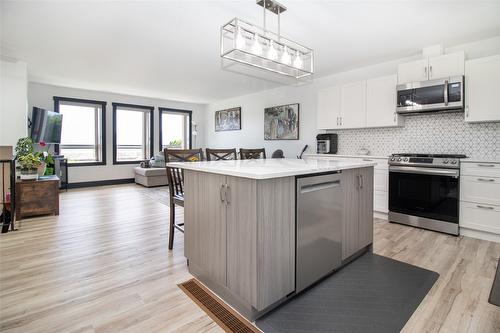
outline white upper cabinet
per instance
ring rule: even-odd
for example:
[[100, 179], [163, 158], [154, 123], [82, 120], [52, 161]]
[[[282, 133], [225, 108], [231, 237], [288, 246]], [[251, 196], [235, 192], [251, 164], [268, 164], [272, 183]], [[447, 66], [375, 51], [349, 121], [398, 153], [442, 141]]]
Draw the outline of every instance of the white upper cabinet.
[[317, 119], [317, 129], [333, 129], [340, 128], [340, 86], [334, 86], [319, 91], [318, 96]]
[[367, 92], [366, 105], [367, 105], [366, 114], [366, 127], [380, 127], [401, 126], [403, 123], [403, 117], [396, 113], [396, 97], [397, 75], [391, 75], [367, 80], [366, 88]]
[[428, 59], [426, 58], [424, 59], [415, 61], [407, 63], [399, 64], [398, 67], [398, 83], [405, 83], [419, 81], [423, 81], [428, 79]]
[[464, 75], [464, 62], [465, 56], [463, 51], [449, 54], [426, 58], [411, 62], [398, 65], [398, 83], [404, 83], [437, 79], [451, 76]]
[[466, 98], [465, 121], [470, 122], [500, 121], [500, 107], [498, 101], [498, 95], [500, 91], [500, 55], [471, 60], [466, 62], [465, 67], [465, 94]]
[[366, 81], [364, 80], [342, 85], [341, 90], [341, 117], [340, 122], [341, 128], [359, 128], [366, 127]]
[[455, 76], [464, 75], [464, 52], [458, 52], [456, 53], [448, 54], [429, 58], [429, 65], [428, 69], [429, 75], [429, 79], [437, 79], [451, 76]]

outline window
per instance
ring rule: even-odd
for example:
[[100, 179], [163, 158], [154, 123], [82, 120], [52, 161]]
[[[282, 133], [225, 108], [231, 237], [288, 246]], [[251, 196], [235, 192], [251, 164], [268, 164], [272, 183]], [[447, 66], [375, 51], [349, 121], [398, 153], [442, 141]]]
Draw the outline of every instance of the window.
[[159, 108], [160, 112], [160, 147], [162, 150], [166, 148], [183, 149], [191, 149], [192, 145], [191, 128], [191, 123], [192, 111], [163, 108]]
[[143, 160], [149, 159], [153, 153], [153, 117], [154, 107], [135, 105], [117, 103], [113, 103], [113, 164], [127, 164], [136, 163]]
[[106, 161], [105, 116], [106, 102], [62, 97], [54, 97], [54, 111], [63, 114], [63, 119], [61, 137], [61, 143], [56, 150], [59, 154], [64, 155], [68, 160], [68, 165], [72, 166], [95, 165], [105, 165]]

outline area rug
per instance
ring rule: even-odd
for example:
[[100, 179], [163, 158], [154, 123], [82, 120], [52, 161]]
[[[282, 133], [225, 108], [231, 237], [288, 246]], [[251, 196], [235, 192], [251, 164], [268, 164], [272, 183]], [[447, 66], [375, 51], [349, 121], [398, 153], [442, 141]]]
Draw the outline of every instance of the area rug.
[[431, 271], [375, 254], [367, 253], [321, 282], [292, 299], [280, 307], [256, 321], [256, 325], [265, 333], [344, 332], [382, 332], [387, 333], [400, 331], [439, 277], [438, 273]]
[[497, 264], [497, 268], [494, 281], [493, 282], [492, 287], [489, 298], [488, 302], [494, 305], [499, 306], [500, 306], [500, 258]]

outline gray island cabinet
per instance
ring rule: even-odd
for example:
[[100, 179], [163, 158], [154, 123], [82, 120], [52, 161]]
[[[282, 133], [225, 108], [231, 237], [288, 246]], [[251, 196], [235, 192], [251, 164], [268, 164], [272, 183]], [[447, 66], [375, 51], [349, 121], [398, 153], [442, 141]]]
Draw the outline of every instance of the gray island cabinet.
[[185, 237], [185, 251], [190, 273], [247, 318], [253, 320], [296, 293], [296, 176], [323, 174], [335, 172], [342, 174], [341, 185], [343, 189], [342, 226], [342, 260], [346, 262], [352, 260], [372, 244], [373, 234], [373, 164], [359, 161], [282, 160], [254, 160], [183, 163], [168, 163], [170, 167], [184, 168], [184, 181], [185, 203], [184, 209]]

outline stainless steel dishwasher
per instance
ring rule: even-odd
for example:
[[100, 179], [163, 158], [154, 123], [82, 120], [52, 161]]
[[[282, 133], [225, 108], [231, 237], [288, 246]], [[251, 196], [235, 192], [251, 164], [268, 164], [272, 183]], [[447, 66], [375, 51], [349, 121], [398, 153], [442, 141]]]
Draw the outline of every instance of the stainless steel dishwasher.
[[296, 216], [297, 220], [296, 227], [296, 292], [299, 292], [311, 285], [341, 265], [342, 237], [342, 222], [343, 190], [341, 179], [341, 172], [319, 175], [296, 177]]

